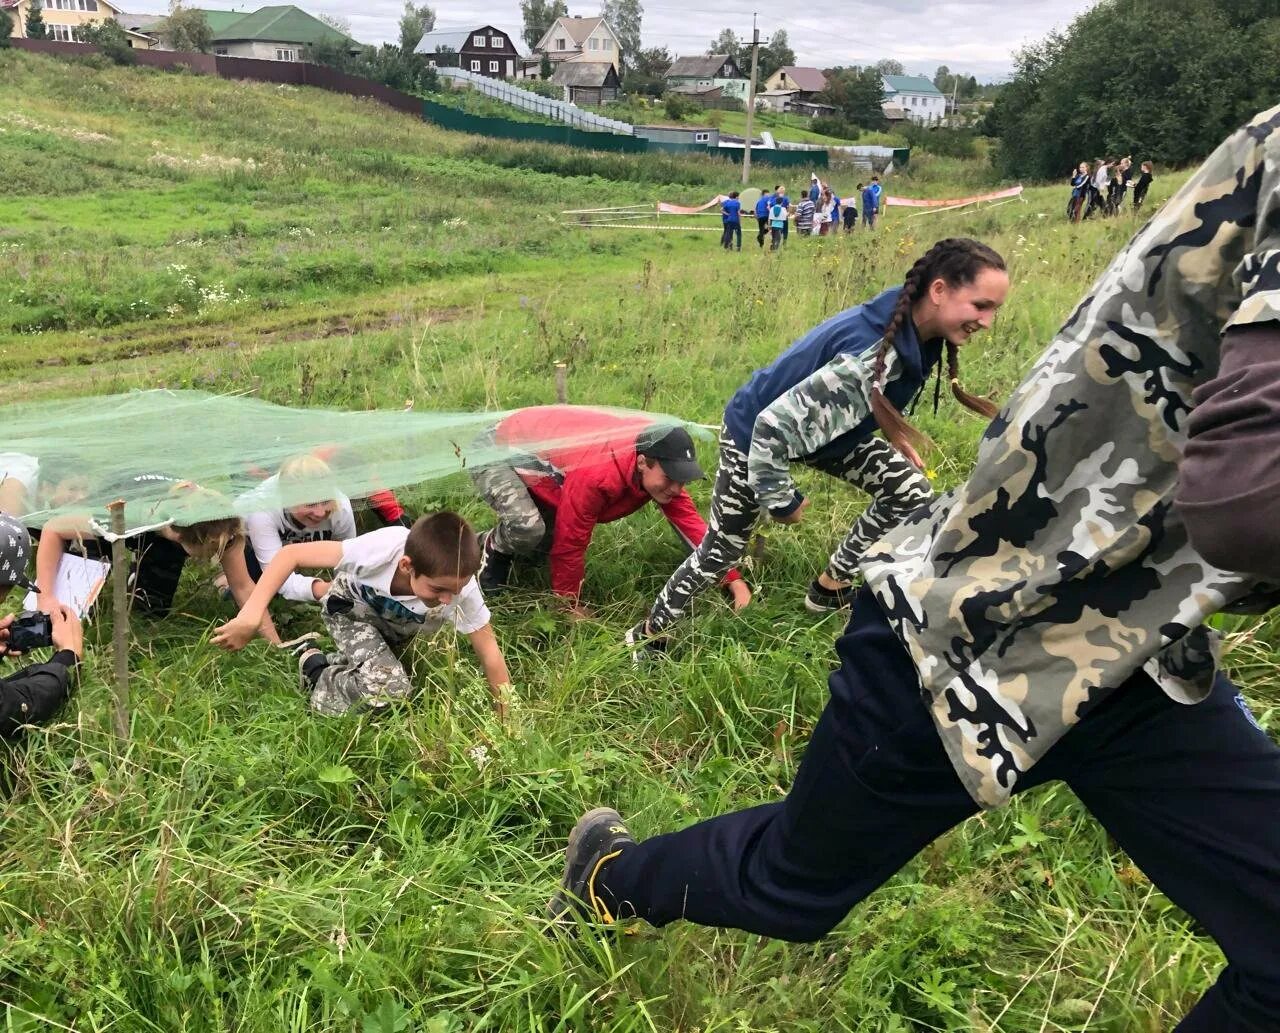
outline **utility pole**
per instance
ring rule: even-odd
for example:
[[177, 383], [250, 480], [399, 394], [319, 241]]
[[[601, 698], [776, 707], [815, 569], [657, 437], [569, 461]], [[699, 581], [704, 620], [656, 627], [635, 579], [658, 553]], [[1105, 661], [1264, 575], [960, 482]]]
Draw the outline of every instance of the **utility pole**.
[[751, 167], [752, 127], [755, 104], [755, 98], [760, 36], [756, 16], [753, 12], [753, 33], [751, 66], [745, 125], [745, 136], [742, 177], [742, 183], [744, 187], [748, 186]]

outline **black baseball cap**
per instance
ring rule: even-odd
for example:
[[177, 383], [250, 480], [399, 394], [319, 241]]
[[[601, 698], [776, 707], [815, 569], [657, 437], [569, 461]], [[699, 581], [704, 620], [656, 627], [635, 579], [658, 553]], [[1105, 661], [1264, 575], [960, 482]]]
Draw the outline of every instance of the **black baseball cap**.
[[683, 427], [674, 425], [653, 425], [641, 432], [637, 439], [637, 453], [657, 462], [665, 474], [672, 480], [682, 484], [705, 478], [705, 474], [696, 460], [693, 442], [689, 434]]
[[29, 532], [21, 521], [9, 514], [0, 514], [0, 588], [7, 588], [15, 585], [32, 591], [36, 591], [36, 585], [27, 577], [26, 572], [32, 551]]

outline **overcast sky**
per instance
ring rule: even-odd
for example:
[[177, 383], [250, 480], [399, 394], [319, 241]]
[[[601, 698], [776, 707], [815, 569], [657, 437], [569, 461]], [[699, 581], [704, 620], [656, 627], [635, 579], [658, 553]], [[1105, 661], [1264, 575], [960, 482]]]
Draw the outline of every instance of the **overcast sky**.
[[[909, 73], [932, 73], [940, 63], [984, 80], [1004, 78], [1011, 70], [1013, 50], [1067, 24], [1097, 0], [833, 0], [802, 0], [759, 10], [759, 22], [763, 37], [777, 28], [785, 28], [799, 64], [823, 67], [872, 63], [883, 58], [898, 58]], [[752, 5], [742, 0], [644, 0], [643, 37], [644, 46], [665, 46], [675, 54], [703, 54], [722, 27], [751, 38]], [[349, 19], [355, 39], [367, 43], [395, 41], [404, 0], [301, 0], [297, 5], [315, 14], [330, 13]], [[438, 0], [437, 28], [468, 28], [491, 23], [518, 37], [522, 26], [518, 0]], [[197, 0], [192, 6], [255, 10], [262, 3]], [[159, 13], [167, 8], [166, 0], [127, 0], [129, 10]], [[599, 0], [569, 1], [570, 15], [595, 16], [599, 11]]]

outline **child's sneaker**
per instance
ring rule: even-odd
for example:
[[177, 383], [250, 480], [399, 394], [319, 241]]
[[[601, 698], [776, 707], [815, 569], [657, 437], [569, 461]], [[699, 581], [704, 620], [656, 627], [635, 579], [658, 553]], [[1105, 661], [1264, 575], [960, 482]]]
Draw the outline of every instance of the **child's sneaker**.
[[329, 664], [328, 658], [319, 648], [308, 648], [298, 654], [299, 674], [299, 690], [304, 695], [311, 695], [321, 674]]
[[587, 812], [576, 823], [569, 837], [561, 886], [547, 906], [552, 921], [558, 924], [568, 924], [577, 916], [590, 922], [610, 924], [617, 919], [597, 892], [596, 881], [604, 865], [617, 858], [622, 851], [636, 843], [617, 811], [605, 806]]
[[499, 592], [507, 587], [510, 578], [514, 556], [495, 549], [493, 542], [493, 530], [489, 529], [480, 534], [481, 562], [477, 577], [482, 592], [491, 594]]
[[641, 622], [626, 631], [624, 638], [633, 666], [641, 667], [654, 660], [665, 657], [669, 641], [664, 637], [652, 637], [646, 632], [645, 621]]
[[833, 612], [846, 608], [851, 608], [857, 592], [857, 586], [851, 586], [834, 589], [826, 589], [816, 578], [809, 586], [804, 603], [806, 609], [811, 613], [824, 614]]
[[292, 653], [296, 657], [301, 657], [305, 652], [316, 650], [315, 643], [319, 641], [321, 637], [319, 633], [311, 632], [286, 641], [282, 641], [277, 645], [278, 649]]

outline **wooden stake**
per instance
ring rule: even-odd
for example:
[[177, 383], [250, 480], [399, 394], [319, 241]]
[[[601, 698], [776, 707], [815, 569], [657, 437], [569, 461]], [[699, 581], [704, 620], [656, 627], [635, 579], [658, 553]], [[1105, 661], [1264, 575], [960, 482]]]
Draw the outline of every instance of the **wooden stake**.
[[555, 365], [555, 388], [557, 404], [566, 404], [567, 398], [567, 365], [563, 362], [557, 362]]
[[116, 500], [108, 505], [112, 532], [115, 537], [111, 544], [112, 560], [113, 628], [113, 653], [115, 679], [114, 724], [117, 739], [125, 743], [130, 737], [128, 640], [129, 636], [129, 606], [128, 583], [129, 557], [123, 537], [125, 529], [124, 500]]

